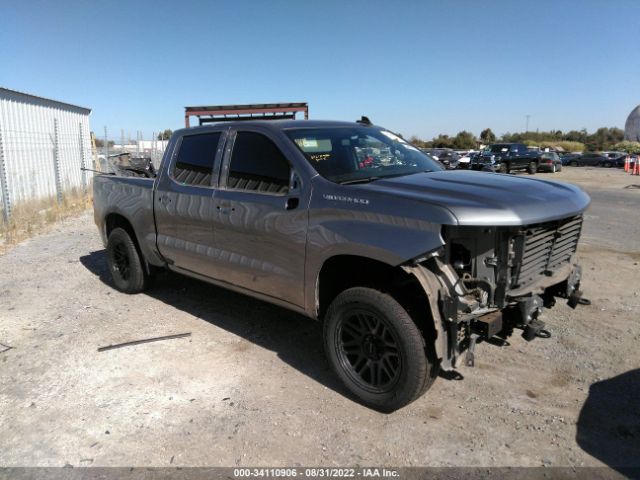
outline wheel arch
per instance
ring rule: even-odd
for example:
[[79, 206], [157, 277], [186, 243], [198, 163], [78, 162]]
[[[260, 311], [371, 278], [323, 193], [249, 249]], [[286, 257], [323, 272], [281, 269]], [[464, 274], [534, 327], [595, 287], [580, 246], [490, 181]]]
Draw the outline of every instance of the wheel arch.
[[118, 212], [111, 212], [105, 216], [104, 225], [104, 236], [107, 242], [111, 232], [117, 228], [121, 228], [127, 232], [131, 238], [141, 259], [147, 274], [151, 274], [151, 266], [148, 261], [142, 250], [141, 245], [132, 223], [127, 217]]
[[[424, 287], [416, 276], [401, 266], [395, 266], [376, 259], [355, 255], [339, 254], [326, 259], [319, 270], [316, 280], [316, 317], [322, 320], [329, 306], [339, 293], [349, 288], [358, 286], [373, 288], [389, 294], [402, 305], [414, 321], [422, 333], [427, 345], [427, 353], [435, 355], [435, 351], [431, 352], [434, 339], [438, 336], [434, 321], [434, 315], [432, 311], [432, 304]], [[435, 312], [438, 317], [440, 312]]]

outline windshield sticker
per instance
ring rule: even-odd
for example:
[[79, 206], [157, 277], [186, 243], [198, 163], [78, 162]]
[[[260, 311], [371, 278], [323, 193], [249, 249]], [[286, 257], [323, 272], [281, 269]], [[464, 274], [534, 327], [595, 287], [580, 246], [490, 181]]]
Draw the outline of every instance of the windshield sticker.
[[305, 148], [316, 148], [318, 147], [318, 143], [316, 139], [311, 139], [303, 138], [302, 141], [302, 147]]

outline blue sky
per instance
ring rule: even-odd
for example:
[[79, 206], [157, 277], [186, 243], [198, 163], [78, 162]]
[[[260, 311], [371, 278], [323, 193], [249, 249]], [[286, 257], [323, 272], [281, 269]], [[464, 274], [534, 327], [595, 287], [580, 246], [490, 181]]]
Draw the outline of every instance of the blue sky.
[[166, 1], [0, 1], [0, 86], [90, 107], [92, 129], [101, 135], [105, 124], [114, 138], [119, 138], [121, 128], [133, 134], [140, 129], [148, 138], [153, 130], [183, 127], [184, 105], [309, 101], [311, 118], [354, 120], [364, 113], [376, 123], [405, 134], [429, 138], [441, 132], [453, 135], [464, 128], [478, 135], [483, 128], [491, 127], [497, 134], [525, 130], [525, 115], [530, 114], [530, 130], [597, 128], [601, 126], [623, 126], [627, 115], [640, 101], [640, 1], [636, 0], [401, 1]]

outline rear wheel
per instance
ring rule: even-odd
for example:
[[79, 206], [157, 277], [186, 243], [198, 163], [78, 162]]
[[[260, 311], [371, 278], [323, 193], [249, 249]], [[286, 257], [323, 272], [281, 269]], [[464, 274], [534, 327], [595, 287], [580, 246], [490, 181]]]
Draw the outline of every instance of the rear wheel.
[[389, 412], [396, 410], [416, 400], [431, 386], [437, 374], [437, 368], [427, 357], [423, 336], [405, 309], [390, 295], [370, 288], [356, 287], [346, 290], [338, 295], [328, 309], [324, 325], [325, 350], [331, 366], [347, 388], [361, 400], [363, 404], [380, 411]]
[[571, 161], [569, 164], [570, 166], [577, 167], [579, 166], [579, 163], [576, 161]]
[[557, 170], [555, 162], [552, 166], [552, 173], [556, 173]]
[[537, 163], [534, 161], [532, 161], [527, 168], [527, 172], [530, 174], [535, 174], [537, 171]]
[[605, 162], [604, 162], [602, 166], [606, 168], [610, 168], [612, 167], [612, 163], [607, 161]]
[[143, 264], [141, 255], [138, 252], [136, 245], [127, 231], [121, 228], [116, 228], [109, 234], [107, 245], [107, 263], [112, 276], [115, 287], [122, 292], [131, 294], [143, 291], [147, 287], [148, 277]]

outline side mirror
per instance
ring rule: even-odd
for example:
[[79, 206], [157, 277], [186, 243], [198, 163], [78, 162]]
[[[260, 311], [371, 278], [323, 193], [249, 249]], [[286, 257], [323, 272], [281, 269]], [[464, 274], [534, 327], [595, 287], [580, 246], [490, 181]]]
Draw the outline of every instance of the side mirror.
[[296, 172], [292, 169], [290, 173], [289, 188], [289, 193], [299, 193], [300, 189], [301, 189], [301, 182], [299, 177]]

